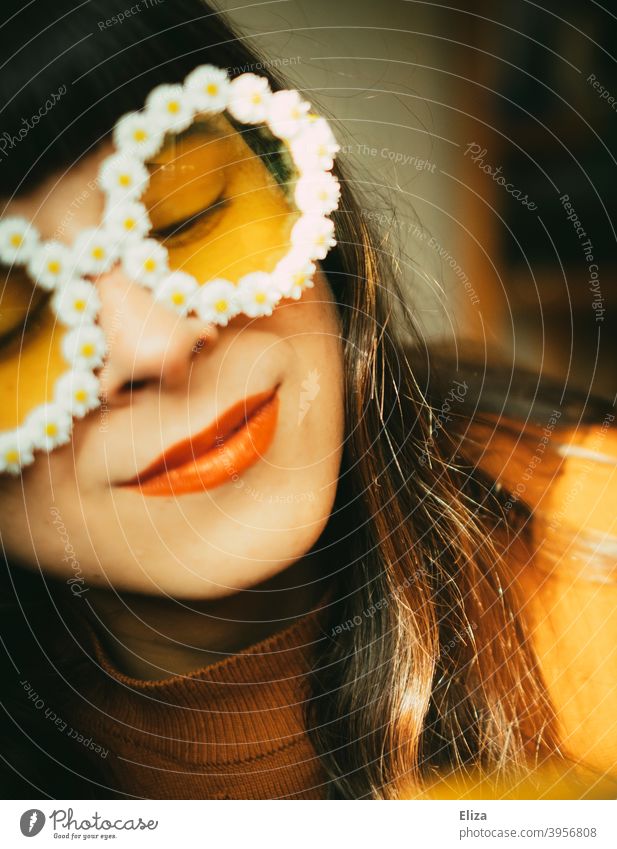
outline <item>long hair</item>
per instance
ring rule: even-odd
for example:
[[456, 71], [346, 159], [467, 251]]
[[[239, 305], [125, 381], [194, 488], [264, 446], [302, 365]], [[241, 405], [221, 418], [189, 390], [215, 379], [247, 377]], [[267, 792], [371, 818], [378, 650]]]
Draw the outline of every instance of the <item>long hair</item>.
[[[346, 439], [337, 498], [323, 541], [331, 547], [335, 586], [324, 645], [312, 676], [312, 697], [307, 708], [307, 727], [326, 771], [332, 796], [348, 798], [396, 797], [405, 782], [420, 787], [439, 768], [458, 770], [479, 769], [492, 774], [535, 764], [559, 751], [552, 710], [528, 640], [515, 589], [512, 544], [522, 540], [523, 508], [503, 511], [504, 493], [465, 450], [470, 431], [465, 415], [451, 432], [439, 424], [438, 409], [455, 379], [463, 410], [482, 402], [461, 373], [436, 363], [416, 339], [411, 313], [384, 247], [375, 236], [354, 197], [353, 182], [338, 168], [343, 197], [336, 218], [338, 245], [323, 264], [340, 312], [345, 363]], [[67, 91], [37, 126], [12, 148], [0, 168], [0, 194], [24, 193], [46, 175], [67, 167], [94, 148], [124, 112], [140, 107], [147, 93], [158, 83], [179, 81], [201, 62], [268, 75], [274, 90], [283, 87], [278, 74], [206, 4], [196, 0], [167, 0], [104, 30], [99, 25], [124, 9], [124, 0], [96, 0], [77, 6], [68, 0], [47, 4], [40, 0], [26, 10], [14, 2], [5, 3], [0, 40], [6, 61], [0, 79], [3, 124], [10, 133], [63, 85]], [[3, 684], [4, 778], [17, 796], [102, 796], [105, 787], [34, 708], [21, 682], [27, 679], [35, 695], [49, 691], [69, 665], [81, 662], [78, 654], [53, 655], [54, 633], [65, 632], [70, 618], [43, 575], [14, 568], [5, 555], [1, 593], [3, 640], [0, 674]]]

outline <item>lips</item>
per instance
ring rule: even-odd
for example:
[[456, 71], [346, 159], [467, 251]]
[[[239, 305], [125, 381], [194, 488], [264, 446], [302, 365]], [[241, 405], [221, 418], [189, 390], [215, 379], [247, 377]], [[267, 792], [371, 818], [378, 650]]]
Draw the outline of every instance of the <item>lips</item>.
[[144, 495], [159, 496], [176, 495], [212, 489], [233, 480], [261, 458], [272, 442], [277, 426], [279, 403], [277, 388], [248, 397], [231, 407], [212, 424], [197, 434], [172, 446], [153, 462], [121, 486], [139, 489]]

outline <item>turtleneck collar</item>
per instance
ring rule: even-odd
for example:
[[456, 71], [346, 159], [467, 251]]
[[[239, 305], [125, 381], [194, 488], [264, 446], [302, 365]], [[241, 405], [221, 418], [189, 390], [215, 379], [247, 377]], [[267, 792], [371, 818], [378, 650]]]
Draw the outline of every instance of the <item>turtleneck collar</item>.
[[72, 725], [86, 738], [93, 758], [99, 758], [111, 790], [130, 797], [153, 798], [322, 798], [326, 796], [324, 771], [306, 732], [305, 710], [310, 693], [307, 675], [314, 665], [325, 636], [323, 621], [328, 608], [327, 595], [311, 612], [288, 627], [234, 655], [190, 673], [150, 682], [127, 676], [117, 668], [92, 627], [85, 624], [83, 646], [91, 660], [89, 673], [77, 683], [81, 699], [72, 698]]

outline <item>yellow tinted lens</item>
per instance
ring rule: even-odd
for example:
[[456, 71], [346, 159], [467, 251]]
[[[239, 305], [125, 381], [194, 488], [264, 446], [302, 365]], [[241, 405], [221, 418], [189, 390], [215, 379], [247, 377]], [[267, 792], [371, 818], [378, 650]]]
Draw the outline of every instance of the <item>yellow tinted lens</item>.
[[56, 379], [68, 369], [61, 349], [62, 340], [67, 330], [58, 320], [50, 307], [50, 294], [35, 286], [24, 269], [0, 265], [0, 399], [0, 431], [9, 430], [23, 423], [27, 415], [37, 406], [52, 400]]
[[[235, 283], [244, 275], [257, 271], [271, 272], [290, 248], [290, 231], [299, 214], [288, 199], [290, 191], [284, 184], [293, 175], [285, 173], [283, 184], [277, 180], [261, 154], [248, 145], [246, 134], [235, 130], [224, 116], [211, 119], [199, 119], [183, 134], [173, 137], [151, 164], [151, 179], [144, 198], [152, 223], [152, 236], [164, 243], [168, 251], [170, 268], [190, 273], [201, 284], [217, 278], [225, 278]], [[281, 142], [263, 136], [267, 131], [260, 129], [249, 132], [261, 134], [263, 148], [282, 170], [289, 169], [289, 159]]]

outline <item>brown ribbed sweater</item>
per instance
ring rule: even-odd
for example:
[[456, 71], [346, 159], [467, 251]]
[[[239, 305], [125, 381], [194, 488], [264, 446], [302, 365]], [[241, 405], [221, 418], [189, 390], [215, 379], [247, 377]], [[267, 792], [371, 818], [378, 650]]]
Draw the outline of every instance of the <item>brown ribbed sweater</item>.
[[80, 699], [72, 698], [73, 713], [69, 718], [74, 728], [100, 749], [89, 751], [110, 790], [130, 797], [172, 799], [318, 799], [326, 796], [324, 771], [306, 732], [304, 713], [308, 692], [307, 673], [313, 664], [319, 641], [324, 639], [321, 624], [322, 607], [317, 609], [283, 630], [241, 652], [192, 673], [156, 681], [142, 681], [119, 672], [92, 628], [84, 627], [84, 647], [94, 660], [79, 682]]

